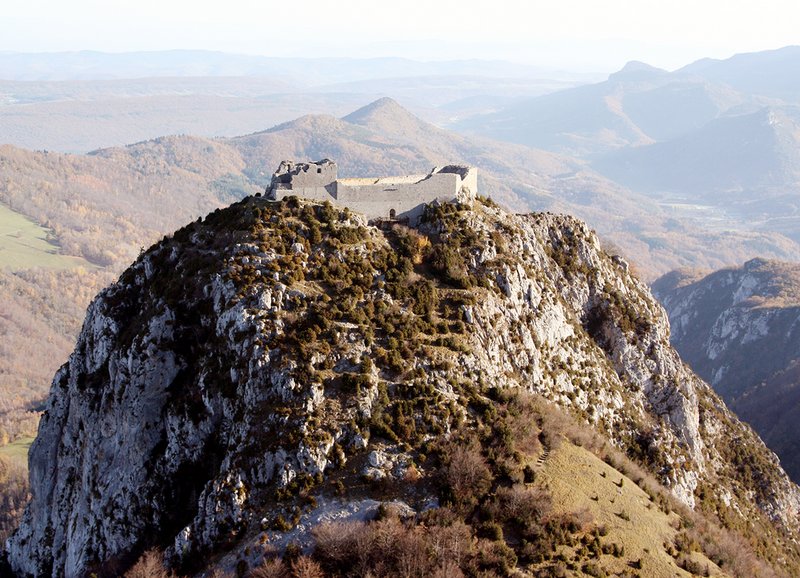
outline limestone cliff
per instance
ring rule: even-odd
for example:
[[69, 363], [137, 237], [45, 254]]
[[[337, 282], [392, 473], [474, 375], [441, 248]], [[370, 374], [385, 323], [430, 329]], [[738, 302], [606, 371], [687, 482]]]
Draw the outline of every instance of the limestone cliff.
[[[290, 198], [280, 202], [250, 198], [183, 228], [150, 249], [91, 305], [73, 356], [56, 375], [30, 460], [33, 499], [17, 532], [8, 542], [8, 561], [17, 575], [54, 576], [108, 575], [125, 568], [148, 546], [166, 547], [171, 561], [189, 568], [208, 553], [221, 551], [264, 526], [289, 529], [299, 508], [323, 507], [331, 497], [310, 495], [332, 469], [348, 462], [363, 463], [366, 478], [403, 478], [412, 467], [418, 477], [427, 474], [420, 447], [468, 421], [496, 388], [526, 388], [569, 408], [651, 469], [686, 505], [715, 509], [729, 518], [763, 525], [765, 538], [777, 543], [796, 536], [800, 494], [753, 432], [735, 419], [710, 389], [685, 366], [670, 345], [667, 317], [644, 285], [632, 277], [624, 260], [604, 254], [595, 235], [576, 219], [548, 214], [514, 216], [480, 200], [471, 207], [448, 205], [429, 207], [418, 229], [379, 230], [349, 211]], [[355, 507], [356, 497], [345, 490], [344, 509]], [[435, 498], [421, 494], [419, 506]]]
[[654, 290], [667, 309], [672, 326], [672, 342], [682, 356], [725, 400], [743, 419], [752, 425], [770, 447], [778, 453], [784, 467], [796, 481], [800, 478], [800, 453], [796, 428], [800, 377], [800, 266], [794, 263], [754, 259], [739, 267], [729, 268], [706, 274], [679, 271], [666, 275], [654, 283]]

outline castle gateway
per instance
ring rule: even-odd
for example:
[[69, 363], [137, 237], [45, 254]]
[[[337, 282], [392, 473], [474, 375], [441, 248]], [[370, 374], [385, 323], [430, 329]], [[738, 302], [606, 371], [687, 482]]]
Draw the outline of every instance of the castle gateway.
[[370, 219], [407, 219], [414, 224], [421, 215], [425, 204], [435, 202], [471, 202], [477, 196], [477, 169], [469, 166], [455, 165], [434, 168], [429, 173], [403, 176], [339, 179], [337, 164], [327, 158], [317, 162], [299, 163], [284, 160], [273, 175], [271, 184], [266, 193], [267, 199], [280, 200], [292, 195], [320, 201], [330, 201], [335, 204], [366, 215]]

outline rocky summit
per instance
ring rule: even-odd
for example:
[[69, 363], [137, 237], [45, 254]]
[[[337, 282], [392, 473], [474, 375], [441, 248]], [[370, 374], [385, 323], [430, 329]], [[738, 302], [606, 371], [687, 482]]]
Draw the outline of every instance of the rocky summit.
[[[160, 548], [171, 566], [189, 573], [233, 563], [241, 573], [271, 552], [304, 549], [314, 521], [371, 517], [381, 503], [391, 503], [407, 519], [442, 511], [459, 512], [466, 525], [442, 524], [449, 528], [478, 528], [461, 555], [441, 564], [458, 564], [468, 574], [507, 575], [522, 568], [549, 568], [558, 544], [534, 552], [531, 545], [556, 535], [552, 521], [533, 527], [544, 511], [510, 515], [513, 492], [530, 497], [537, 479], [535, 451], [530, 459], [520, 442], [535, 416], [525, 403], [511, 404], [508, 395], [535, 395], [536, 404], [557, 406], [609, 442], [600, 443], [635, 461], [668, 488], [671, 498], [736, 532], [781, 576], [796, 565], [800, 494], [756, 435], [733, 416], [710, 388], [687, 368], [670, 345], [666, 314], [621, 258], [604, 253], [594, 233], [576, 219], [549, 214], [511, 215], [483, 198], [469, 204], [430, 204], [415, 229], [387, 221], [376, 226], [349, 210], [290, 197], [278, 202], [251, 197], [188, 225], [150, 248], [91, 304], [73, 355], [56, 375], [30, 459], [32, 498], [19, 528], [7, 544], [7, 563], [17, 576], [120, 575], [151, 547]], [[558, 536], [576, 548], [575, 532], [611, 558], [622, 552], [600, 545], [601, 530], [571, 521]], [[600, 461], [584, 459], [597, 484], [619, 475]], [[611, 503], [634, 485], [615, 478]], [[648, 549], [624, 571], [644, 567], [655, 554]], [[539, 464], [557, 444], [542, 437]], [[632, 512], [622, 509], [614, 519], [627, 524]], [[453, 475], [458, 464], [473, 477]]]

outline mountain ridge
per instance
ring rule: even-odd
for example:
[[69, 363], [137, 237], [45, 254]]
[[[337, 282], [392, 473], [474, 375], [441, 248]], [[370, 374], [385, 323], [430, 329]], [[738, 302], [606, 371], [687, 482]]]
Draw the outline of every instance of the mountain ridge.
[[687, 370], [668, 343], [668, 327], [662, 309], [621, 259], [608, 256], [585, 224], [571, 218], [545, 214], [513, 216], [488, 203], [432, 206], [419, 229], [378, 230], [350, 212], [291, 198], [278, 203], [251, 197], [187, 226], [151, 248], [92, 304], [71, 360], [58, 372], [30, 459], [33, 500], [8, 548], [9, 561], [18, 575], [108, 574], [130, 565], [142, 549], [164, 547], [175, 564], [188, 563], [246, 535], [256, 540], [265, 525], [286, 533], [295, 507], [315, 507], [314, 489], [337, 467], [366, 462], [365, 476], [395, 476], [434, 476], [422, 455], [425, 438], [453, 432], [494, 411], [503, 391], [530, 390], [567, 408], [608, 436], [614, 445], [636, 457], [682, 501], [733, 526], [747, 521], [760, 529], [747, 538], [779, 570], [800, 557], [781, 541], [796, 535], [800, 494], [759, 440], [730, 413], [707, 386]]
[[667, 309], [672, 325], [672, 341], [676, 348], [697, 373], [706, 379], [741, 418], [751, 424], [781, 459], [784, 467], [796, 481], [800, 476], [800, 456], [797, 451], [797, 437], [793, 425], [797, 420], [800, 347], [796, 328], [800, 318], [800, 264], [754, 259], [741, 266], [712, 272], [672, 273], [657, 280], [653, 285], [654, 292]]

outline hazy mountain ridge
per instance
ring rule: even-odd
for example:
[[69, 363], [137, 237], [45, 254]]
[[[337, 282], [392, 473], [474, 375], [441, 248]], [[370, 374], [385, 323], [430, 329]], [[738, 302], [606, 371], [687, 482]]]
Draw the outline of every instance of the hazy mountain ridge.
[[160, 137], [166, 134], [189, 134], [206, 137], [232, 136], [249, 133], [311, 112], [342, 115], [379, 97], [390, 94], [433, 122], [448, 122], [454, 113], [437, 107], [475, 98], [470, 106], [460, 108], [456, 116], [487, 110], [513, 98], [528, 97], [579, 84], [586, 76], [534, 68], [507, 62], [471, 60], [463, 61], [423, 62], [398, 58], [353, 59], [339, 58], [272, 58], [199, 51], [168, 51], [164, 52], [110, 54], [87, 52], [43, 54], [0, 54], [0, 112], [5, 120], [0, 127], [0, 142], [33, 149], [76, 153]]
[[708, 273], [692, 273], [687, 275], [677, 272], [661, 278], [653, 284], [654, 293], [664, 304], [668, 312], [672, 328], [671, 342], [694, 370], [711, 384], [742, 419], [750, 423], [773, 450], [777, 452], [786, 470], [796, 479], [800, 478], [800, 457], [796, 427], [800, 405], [798, 364], [800, 357], [800, 268], [797, 264], [760, 260], [753, 260], [740, 267]]
[[769, 206], [770, 198], [795, 188], [800, 182], [800, 154], [797, 147], [800, 142], [800, 106], [772, 106], [747, 114], [718, 118], [685, 136], [650, 145], [622, 151], [603, 159], [593, 165], [612, 178], [635, 189], [650, 192], [680, 193], [702, 203], [720, 202], [719, 196], [725, 196], [725, 202], [748, 206], [750, 212], [756, 196], [766, 212], [775, 212], [784, 216], [786, 212]]
[[339, 58], [335, 57], [307, 58], [274, 57], [247, 55], [201, 50], [168, 50], [163, 51], [112, 53], [89, 51], [42, 53], [24, 53], [0, 52], [0, 78], [11, 80], [37, 80], [60, 81], [80, 79], [123, 79], [158, 77], [204, 77], [224, 76], [269, 77], [289, 80], [300, 85], [318, 85], [338, 82], [390, 77], [479, 73], [483, 76], [518, 77], [538, 76], [555, 73], [567, 77], [582, 76], [503, 61], [479, 60], [420, 61], [397, 57], [355, 58]]
[[657, 202], [680, 222], [695, 222], [709, 231], [748, 233], [773, 232], [800, 239], [800, 217], [796, 209], [796, 193], [800, 184], [800, 127], [798, 120], [800, 89], [793, 71], [800, 62], [800, 47], [788, 47], [780, 50], [738, 55], [724, 61], [701, 61], [671, 73], [634, 61], [601, 83], [573, 88], [522, 101], [489, 115], [469, 117], [455, 126], [463, 130], [576, 156], [609, 178]]
[[[488, 204], [432, 207], [419, 230], [367, 228], [359, 215], [291, 199], [277, 204], [251, 197], [181, 229], [149, 250], [92, 304], [71, 360], [58, 372], [30, 461], [34, 499], [9, 547], [9, 561], [18, 575], [107, 574], [126, 568], [147, 546], [168, 546], [171, 560], [191, 567], [221, 548], [260, 561], [262, 532], [276, 545], [295, 523], [285, 517], [329, 506], [333, 489], [325, 480], [341, 471], [397, 481], [381, 487], [407, 508], [423, 508], [435, 494], [436, 465], [420, 455], [447, 434], [472, 436], [482, 417], [503, 410], [504, 391], [527, 388], [575, 412], [648, 467], [685, 503], [715, 514], [727, 525], [755, 524], [747, 539], [779, 573], [792, 572], [799, 554], [783, 542], [796, 535], [800, 490], [790, 483], [759, 439], [737, 421], [704, 383], [687, 370], [668, 343], [668, 326], [662, 309], [620, 259], [606, 255], [584, 223], [548, 214], [513, 216]], [[551, 563], [524, 557], [521, 543], [501, 538], [493, 543], [516, 552], [510, 567]], [[365, 500], [346, 476], [336, 508]], [[668, 555], [652, 568], [655, 576], [681, 574]], [[523, 465], [509, 455], [504, 476], [522, 476]], [[500, 476], [497, 499], [514, 489]], [[520, 433], [496, 434], [515, 444]], [[535, 491], [532, 480], [518, 492]]]
[[[163, 94], [136, 96], [108, 97], [102, 95], [87, 100], [42, 102], [33, 104], [17, 104], [6, 106], [2, 112], [5, 121], [0, 129], [0, 139], [24, 148], [72, 153], [83, 153], [100, 148], [121, 146], [170, 134], [191, 134], [208, 138], [233, 136], [287, 121], [312, 110], [334, 114], [345, 114], [369, 100], [373, 96], [332, 94], [328, 95], [281, 93], [270, 93], [257, 96], [229, 96], [217, 94]], [[231, 84], [237, 84], [240, 79], [228, 79]]]
[[703, 76], [713, 82], [723, 83], [743, 92], [758, 94], [790, 101], [800, 100], [800, 83], [794, 74], [786, 74], [786, 70], [796, 70], [800, 63], [800, 46], [789, 46], [775, 50], [738, 54], [726, 60], [703, 59], [686, 66], [679, 71]]
[[577, 87], [526, 100], [493, 114], [466, 119], [455, 127], [471, 132], [589, 159], [620, 148], [641, 146], [666, 138], [672, 138], [689, 133], [728, 111], [757, 107], [759, 100], [726, 87], [714, 85], [701, 77], [663, 71], [640, 63], [631, 63], [611, 76], [605, 82]]

